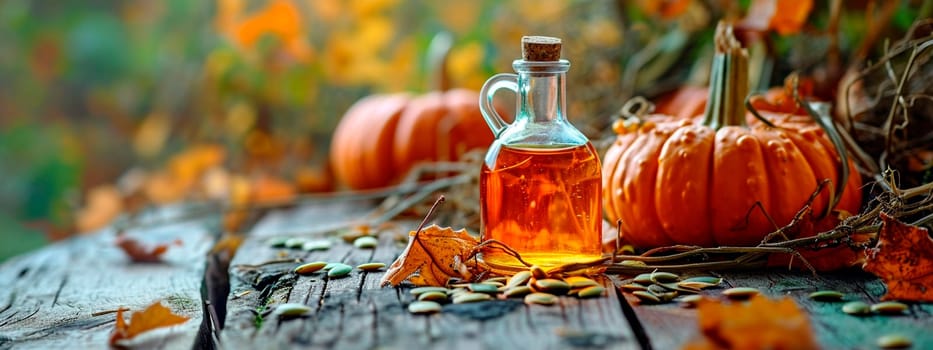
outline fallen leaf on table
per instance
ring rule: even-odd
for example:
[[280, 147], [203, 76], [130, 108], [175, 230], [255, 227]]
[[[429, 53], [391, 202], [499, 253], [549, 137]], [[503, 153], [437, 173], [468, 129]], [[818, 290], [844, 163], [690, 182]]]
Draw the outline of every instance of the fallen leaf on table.
[[442, 228], [436, 225], [432, 225], [420, 231], [410, 231], [409, 236], [409, 242], [407, 247], [389, 268], [381, 281], [382, 286], [390, 285], [396, 286], [407, 279], [416, 285], [427, 285], [442, 286], [446, 284], [449, 278], [454, 277], [468, 279], [470, 274], [465, 263], [471, 257], [479, 243], [477, 239], [467, 233], [465, 229], [454, 231], [451, 227]]
[[115, 327], [109, 342], [110, 346], [115, 346], [119, 341], [131, 339], [142, 333], [159, 328], [177, 325], [185, 322], [190, 318], [174, 314], [160, 302], [156, 302], [140, 312], [134, 312], [128, 325], [123, 317], [124, 308], [117, 311]]
[[746, 302], [725, 302], [709, 299], [702, 300], [698, 306], [698, 321], [703, 338], [686, 344], [684, 348], [693, 350], [708, 349], [815, 349], [819, 348], [814, 336], [807, 316], [791, 298], [773, 300], [763, 296], [757, 296]]
[[892, 217], [882, 213], [881, 216], [883, 223], [879, 233], [878, 244], [873, 248], [868, 250], [866, 261], [863, 265], [863, 269], [881, 278], [887, 286], [887, 292], [881, 299], [886, 300], [933, 302], [933, 242], [926, 229], [903, 223]]
[[130, 259], [134, 262], [152, 263], [161, 261], [161, 257], [168, 249], [172, 244], [181, 246], [182, 242], [180, 240], [176, 240], [171, 243], [164, 243], [149, 247], [141, 243], [134, 238], [121, 235], [116, 238], [115, 244], [123, 250]]

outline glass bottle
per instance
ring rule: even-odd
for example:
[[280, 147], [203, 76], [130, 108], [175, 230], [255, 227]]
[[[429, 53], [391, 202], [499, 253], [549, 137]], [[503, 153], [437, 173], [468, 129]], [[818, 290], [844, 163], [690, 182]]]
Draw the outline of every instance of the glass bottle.
[[[544, 267], [595, 260], [601, 256], [601, 231], [602, 225], [600, 160], [588, 138], [566, 120], [566, 73], [571, 65], [568, 60], [560, 59], [561, 39], [544, 37], [522, 37], [523, 59], [513, 61], [513, 68], [518, 74], [503, 73], [491, 77], [480, 92], [480, 110], [496, 138], [485, 156], [480, 179], [481, 214], [483, 240], [496, 239], [517, 251], [526, 262]], [[517, 95], [517, 112], [511, 125], [504, 121], [493, 107], [493, 96], [501, 89], [511, 90]], [[517, 259], [493, 245], [483, 250], [483, 258], [486, 263], [499, 267], [523, 267]]]

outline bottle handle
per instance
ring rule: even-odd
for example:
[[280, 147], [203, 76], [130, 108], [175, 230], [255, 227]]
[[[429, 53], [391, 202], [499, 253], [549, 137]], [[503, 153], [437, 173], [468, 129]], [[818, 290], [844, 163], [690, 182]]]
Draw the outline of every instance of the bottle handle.
[[494, 95], [500, 90], [504, 88], [518, 94], [518, 75], [509, 73], [500, 73], [487, 80], [480, 91], [480, 99], [479, 104], [480, 110], [486, 122], [497, 139], [509, 124], [503, 120], [494, 107], [493, 102]]

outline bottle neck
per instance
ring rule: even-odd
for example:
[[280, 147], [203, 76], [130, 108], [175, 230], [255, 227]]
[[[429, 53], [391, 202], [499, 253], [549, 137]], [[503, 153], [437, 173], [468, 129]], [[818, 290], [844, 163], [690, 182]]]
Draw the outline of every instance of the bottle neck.
[[518, 85], [519, 91], [518, 102], [519, 112], [516, 118], [523, 118], [528, 122], [544, 122], [565, 120], [564, 109], [566, 102], [566, 73], [570, 65], [568, 61], [564, 60], [549, 62], [537, 62], [517, 60], [513, 63], [513, 67], [518, 74]]

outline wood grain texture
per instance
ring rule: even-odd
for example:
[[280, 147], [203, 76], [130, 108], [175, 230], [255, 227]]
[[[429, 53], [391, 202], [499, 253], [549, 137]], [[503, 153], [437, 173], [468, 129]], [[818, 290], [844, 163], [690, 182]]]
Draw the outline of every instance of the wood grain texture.
[[12, 259], [0, 266], [0, 285], [4, 286], [0, 292], [0, 348], [105, 348], [114, 326], [115, 314], [91, 315], [98, 312], [125, 307], [131, 310], [140, 310], [158, 300], [177, 313], [192, 318], [183, 325], [142, 334], [130, 343], [155, 348], [189, 348], [193, 343], [201, 318], [202, 310], [200, 290], [203, 275], [204, 257], [213, 240], [205, 225], [191, 222], [129, 231], [125, 233], [142, 241], [165, 243], [180, 240], [181, 246], [172, 245], [164, 256], [164, 263], [132, 263], [121, 250], [114, 245], [115, 233], [109, 229], [90, 236], [78, 237], [51, 245], [41, 250]]

